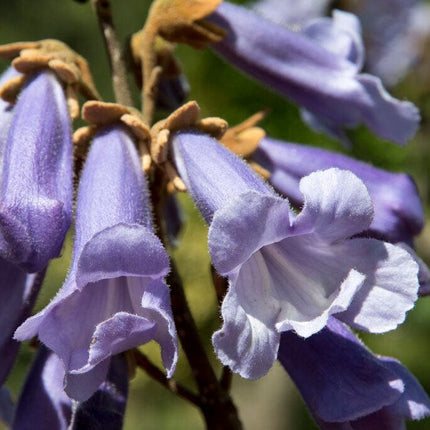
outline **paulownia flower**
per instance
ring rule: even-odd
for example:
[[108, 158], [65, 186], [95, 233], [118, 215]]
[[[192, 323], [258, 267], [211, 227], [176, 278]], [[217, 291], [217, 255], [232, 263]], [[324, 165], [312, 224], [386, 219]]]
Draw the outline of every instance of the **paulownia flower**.
[[[19, 347], [19, 343], [12, 338], [17, 326], [23, 322], [29, 315], [36, 299], [40, 286], [40, 281], [35, 274], [28, 274], [15, 264], [0, 257], [0, 325], [2, 329], [0, 335], [0, 386], [3, 384], [11, 369], [15, 360]], [[0, 176], [4, 169], [4, 159], [8, 133], [14, 110], [12, 105], [0, 99]], [[6, 81], [18, 75], [14, 68], [9, 68], [3, 74], [0, 79], [0, 85]]]
[[72, 205], [72, 147], [70, 121], [63, 89], [53, 72], [43, 71], [31, 78], [24, 88], [13, 110], [13, 117], [9, 128], [7, 141], [4, 149], [1, 188], [2, 199], [0, 205], [0, 256], [30, 272], [39, 271], [46, 267], [50, 259], [58, 256], [71, 221]]
[[222, 304], [223, 327], [213, 335], [213, 344], [221, 361], [246, 378], [257, 378], [265, 374], [276, 359], [281, 332], [293, 330], [301, 337], [308, 337], [322, 329], [332, 314], [356, 328], [376, 333], [392, 330], [404, 320], [406, 311], [411, 309], [417, 296], [418, 282], [417, 276], [418, 266], [408, 253], [399, 247], [374, 239], [352, 237], [369, 228], [373, 215], [371, 199], [363, 182], [350, 172], [334, 168], [324, 171], [315, 172], [301, 180], [299, 187], [304, 196], [304, 207], [297, 216], [291, 209], [287, 200], [280, 197], [264, 183], [237, 157], [208, 136], [192, 131], [182, 131], [173, 137], [173, 150], [176, 167], [201, 213], [209, 224], [209, 249], [214, 266], [220, 274], [229, 278], [229, 288]]
[[286, 96], [306, 109], [306, 120], [313, 126], [345, 140], [344, 128], [351, 128], [363, 123], [373, 132], [380, 137], [403, 145], [415, 134], [420, 117], [417, 108], [411, 103], [395, 99], [389, 95], [383, 87], [380, 79], [372, 75], [359, 73], [363, 61], [362, 42], [359, 33], [359, 23], [354, 15], [338, 11], [331, 22], [327, 19], [314, 23], [299, 33], [265, 19], [247, 8], [223, 2], [211, 16], [211, 22], [227, 30], [227, 36], [219, 43], [212, 45], [213, 49], [223, 57], [241, 70]]
[[171, 313], [169, 291], [164, 279], [169, 269], [168, 257], [160, 241], [152, 231], [151, 212], [148, 192], [133, 141], [127, 132], [118, 125], [99, 131], [92, 144], [82, 175], [78, 195], [75, 242], [72, 266], [64, 285], [49, 305], [18, 328], [14, 337], [20, 340], [28, 339], [38, 334], [40, 340], [60, 357], [66, 370], [66, 393], [73, 398], [82, 402], [90, 397], [105, 378], [108, 370], [111, 356], [154, 340], [160, 344], [163, 362], [169, 377], [173, 374], [177, 359], [177, 344], [175, 327]]
[[26, 430], [34, 427], [35, 423], [41, 428], [49, 428], [57, 430], [72, 430], [86, 428], [102, 428], [108, 430], [120, 430], [122, 427], [128, 392], [128, 371], [125, 358], [120, 355], [112, 357], [108, 374], [91, 398], [84, 402], [77, 402], [70, 399], [65, 392], [63, 386], [65, 374], [64, 367], [59, 357], [45, 347], [41, 346], [26, 380], [17, 405], [13, 425], [14, 430]]
[[371, 235], [394, 243], [403, 241], [411, 244], [415, 235], [419, 234], [424, 225], [424, 217], [423, 210], [417, 189], [411, 177], [402, 173], [392, 173], [344, 155], [323, 149], [275, 140], [270, 138], [263, 138], [252, 158], [271, 173], [270, 181], [274, 187], [298, 206], [302, 206], [304, 197], [299, 189], [300, 179], [312, 172], [333, 167], [349, 170], [360, 178], [366, 186], [371, 197], [374, 208], [374, 216], [369, 229]]
[[401, 429], [405, 428], [405, 420], [418, 420], [430, 415], [430, 400], [416, 379], [406, 368], [393, 358], [376, 356], [369, 351], [346, 326], [331, 316], [323, 330], [306, 339], [301, 338], [291, 332], [282, 334], [278, 356], [279, 360], [294, 381], [302, 395], [305, 402], [321, 429], [336, 430]]

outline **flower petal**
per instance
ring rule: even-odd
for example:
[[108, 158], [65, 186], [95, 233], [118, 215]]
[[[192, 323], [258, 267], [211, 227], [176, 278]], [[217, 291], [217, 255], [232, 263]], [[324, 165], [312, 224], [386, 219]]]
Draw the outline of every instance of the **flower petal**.
[[223, 301], [222, 308], [224, 323], [222, 328], [213, 334], [212, 340], [214, 348], [219, 358], [223, 364], [230, 367], [234, 373], [239, 373], [243, 378], [256, 379], [266, 374], [276, 359], [280, 335], [272, 328], [274, 324], [276, 315], [273, 319], [271, 327], [255, 318], [249, 316], [242, 307], [233, 289], [230, 289]]
[[367, 190], [362, 181], [349, 171], [334, 168], [323, 171], [314, 172], [300, 180], [300, 190], [304, 196], [304, 205], [303, 209], [294, 222], [294, 228], [300, 231], [313, 231], [316, 236], [329, 243], [349, 237], [368, 229], [373, 217], [373, 206]]
[[76, 276], [77, 285], [81, 288], [89, 283], [104, 279], [108, 279], [123, 276], [145, 276], [156, 278], [166, 276], [169, 270], [169, 262], [166, 252], [159, 239], [147, 228], [137, 224], [127, 224], [121, 223], [105, 229], [93, 236], [85, 245], [80, 256]]

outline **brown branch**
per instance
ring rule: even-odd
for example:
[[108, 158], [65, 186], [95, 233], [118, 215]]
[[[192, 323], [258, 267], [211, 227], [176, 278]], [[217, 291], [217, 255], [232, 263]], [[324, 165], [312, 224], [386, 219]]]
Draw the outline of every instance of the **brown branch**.
[[134, 358], [137, 366], [144, 370], [149, 376], [158, 382], [167, 389], [173, 393], [178, 395], [183, 398], [187, 400], [196, 406], [200, 408], [200, 401], [199, 397], [172, 379], [167, 379], [164, 373], [149, 360], [142, 352], [137, 349], [134, 349]]
[[200, 339], [197, 328], [194, 321], [185, 296], [181, 281], [174, 262], [172, 261], [170, 273], [167, 280], [171, 288], [171, 293], [172, 307], [179, 338], [197, 384], [198, 390], [201, 397], [201, 410], [205, 418], [207, 429], [212, 430], [240, 430], [242, 427], [236, 408], [227, 392], [221, 386], [212, 368]]
[[110, 0], [92, 0], [92, 4], [97, 16], [99, 24], [103, 37], [112, 72], [112, 80], [115, 99], [117, 103], [127, 106], [132, 106], [132, 100], [127, 80], [127, 74], [120, 45], [115, 32], [110, 4]]

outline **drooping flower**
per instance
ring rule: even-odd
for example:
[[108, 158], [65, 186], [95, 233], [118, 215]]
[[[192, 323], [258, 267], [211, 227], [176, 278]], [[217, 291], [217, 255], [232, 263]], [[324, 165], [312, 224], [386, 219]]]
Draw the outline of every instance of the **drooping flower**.
[[426, 40], [430, 35], [430, 28], [428, 24], [430, 17], [430, 7], [425, 1], [413, 0], [384, 0], [376, 1], [363, 0], [358, 3], [354, 2], [351, 6], [361, 20], [366, 40], [366, 65], [370, 73], [380, 76], [387, 85], [394, 85], [402, 79], [422, 54]]
[[353, 15], [338, 11], [334, 14], [333, 21], [318, 21], [300, 32], [294, 32], [281, 25], [278, 25], [243, 7], [223, 2], [212, 16], [210, 21], [228, 30], [227, 36], [219, 43], [212, 45], [213, 49], [236, 67], [301, 105], [307, 112], [306, 118], [313, 126], [345, 140], [344, 128], [351, 128], [363, 123], [379, 137], [404, 145], [415, 133], [419, 123], [419, 112], [413, 104], [395, 99], [389, 95], [383, 87], [380, 79], [371, 75], [359, 73], [363, 62], [362, 43], [357, 37], [359, 30], [359, 22]]
[[14, 330], [30, 315], [41, 286], [41, 278], [35, 274], [28, 274], [18, 267], [0, 258], [0, 325], [1, 329], [0, 334], [0, 387], [4, 383], [15, 361], [19, 347], [19, 343], [13, 339]]
[[374, 208], [374, 216], [369, 229], [372, 236], [395, 243], [403, 241], [411, 244], [415, 235], [419, 234], [423, 227], [424, 221], [424, 213], [417, 189], [411, 177], [402, 173], [392, 173], [338, 153], [314, 147], [280, 141], [266, 137], [261, 140], [253, 158], [271, 173], [270, 182], [276, 189], [289, 198], [291, 202], [299, 206], [303, 205], [303, 195], [299, 189], [300, 179], [314, 171], [327, 169], [333, 167], [349, 170], [360, 178], [366, 186], [371, 197]]
[[17, 405], [13, 423], [13, 430], [26, 430], [34, 428], [36, 422], [39, 428], [62, 430], [72, 430], [86, 428], [102, 428], [108, 430], [120, 430], [122, 426], [128, 392], [128, 370], [124, 357], [119, 355], [112, 358], [108, 374], [91, 398], [84, 402], [76, 402], [69, 398], [64, 390], [63, 384], [65, 373], [63, 364], [58, 356], [45, 347], [41, 346], [24, 385]]
[[2, 200], [0, 204], [0, 256], [30, 272], [40, 271], [46, 267], [50, 259], [58, 256], [71, 221], [72, 205], [72, 149], [70, 121], [63, 88], [53, 73], [46, 71], [42, 71], [31, 78], [24, 88], [13, 110], [13, 114], [4, 151], [1, 184]]
[[[19, 343], [13, 339], [13, 334], [17, 327], [29, 316], [38, 294], [41, 285], [40, 280], [36, 275], [28, 274], [15, 264], [0, 257], [0, 325], [1, 329], [0, 336], [0, 387], [4, 383], [14, 363], [19, 347]], [[4, 163], [7, 142], [7, 138], [14, 111], [14, 106], [0, 99], [0, 178], [5, 170]], [[14, 69], [9, 67], [3, 74], [0, 79], [0, 85], [19, 74]]]
[[106, 376], [111, 356], [154, 340], [160, 344], [162, 358], [169, 377], [173, 374], [177, 359], [177, 345], [175, 328], [171, 313], [169, 291], [164, 279], [169, 270], [168, 257], [160, 241], [152, 231], [151, 211], [148, 192], [133, 141], [127, 132], [119, 126], [113, 126], [98, 132], [93, 142], [82, 174], [78, 196], [75, 245], [72, 266], [64, 285], [49, 305], [18, 328], [14, 336], [22, 341], [38, 334], [40, 340], [60, 357], [66, 369], [66, 391], [69, 396], [80, 401], [86, 400], [97, 388]]
[[375, 239], [351, 237], [369, 228], [373, 215], [371, 200], [363, 183], [350, 172], [337, 169], [315, 172], [301, 180], [300, 189], [304, 196], [304, 207], [298, 215], [292, 212], [287, 200], [281, 198], [265, 184], [237, 157], [208, 136], [192, 131], [182, 131], [173, 137], [173, 156], [179, 173], [201, 213], [209, 224], [209, 249], [214, 266], [220, 274], [229, 278], [229, 288], [222, 305], [223, 327], [213, 335], [213, 344], [221, 361], [246, 378], [256, 378], [265, 374], [276, 359], [281, 331], [294, 330], [299, 336], [307, 337], [319, 331], [326, 325], [328, 317], [333, 314], [354, 327], [376, 333], [393, 329], [404, 320], [406, 311], [412, 307], [418, 293], [417, 265], [406, 251], [398, 247]]
[[59, 430], [67, 430], [72, 414], [72, 401], [66, 394], [63, 388], [64, 374], [64, 367], [60, 359], [53, 353], [43, 346], [41, 346], [30, 370], [20, 395], [16, 409], [12, 428], [16, 430], [27, 430], [34, 427], [36, 422], [39, 428], [49, 428]]
[[282, 333], [278, 358], [297, 386], [305, 402], [321, 429], [334, 430], [399, 429], [404, 428], [405, 420], [420, 419], [430, 415], [430, 400], [418, 382], [408, 370], [393, 358], [376, 356], [369, 351], [346, 326], [331, 316], [323, 330], [304, 340], [291, 332]]

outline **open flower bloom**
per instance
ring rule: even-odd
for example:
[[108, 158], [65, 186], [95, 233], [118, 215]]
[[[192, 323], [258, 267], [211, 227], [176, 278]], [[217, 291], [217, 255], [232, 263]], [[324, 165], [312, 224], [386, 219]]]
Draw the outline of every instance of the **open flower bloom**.
[[299, 188], [300, 180], [311, 172], [332, 167], [349, 170], [360, 178], [366, 186], [372, 200], [374, 208], [374, 216], [369, 228], [369, 233], [374, 237], [380, 238], [394, 243], [403, 241], [411, 244], [415, 235], [419, 234], [423, 227], [424, 221], [424, 215], [417, 189], [411, 177], [405, 174], [389, 172], [341, 154], [319, 148], [275, 140], [270, 138], [263, 138], [252, 158], [259, 163], [271, 173], [270, 181], [273, 186], [298, 206], [302, 206], [304, 197]]
[[71, 221], [72, 205], [72, 149], [70, 121], [63, 89], [55, 75], [47, 71], [42, 71], [31, 78], [24, 88], [13, 110], [13, 117], [9, 128], [7, 141], [4, 149], [1, 188], [2, 199], [0, 205], [0, 256], [30, 272], [39, 271], [46, 267], [50, 259], [58, 256]]
[[294, 101], [306, 109], [306, 120], [314, 127], [327, 132], [343, 140], [347, 140], [343, 130], [363, 123], [373, 132], [380, 137], [404, 145], [414, 134], [418, 126], [419, 112], [413, 104], [395, 99], [386, 92], [379, 78], [366, 74], [359, 74], [363, 61], [363, 54], [359, 23], [355, 16], [345, 12], [336, 11], [332, 21], [326, 18], [311, 24], [300, 32], [294, 32], [281, 25], [278, 25], [243, 7], [223, 2], [211, 16], [211, 21], [227, 30], [227, 36], [219, 43], [212, 46], [215, 51], [238, 68]]
[[291, 332], [282, 334], [278, 356], [279, 360], [294, 381], [302, 395], [305, 402], [321, 429], [334, 430], [403, 429], [405, 425], [405, 420], [420, 419], [430, 415], [430, 400], [418, 382], [410, 372], [397, 361], [389, 357], [374, 356], [357, 338], [350, 330], [332, 316], [323, 330], [304, 340]]
[[406, 311], [413, 307], [418, 288], [417, 265], [410, 255], [399, 247], [374, 239], [352, 237], [369, 228], [373, 215], [372, 202], [364, 185], [352, 172], [335, 169], [315, 172], [300, 181], [300, 190], [304, 196], [304, 207], [298, 215], [293, 213], [287, 200], [280, 197], [251, 171], [245, 163], [210, 137], [191, 131], [182, 131], [173, 137], [173, 150], [176, 166], [198, 208], [209, 223], [209, 249], [214, 266], [220, 274], [229, 278], [230, 284], [222, 305], [223, 327], [213, 335], [213, 344], [221, 361], [246, 378], [257, 378], [265, 374], [276, 359], [281, 331], [294, 330], [299, 336], [308, 337], [322, 329], [331, 313], [356, 328], [376, 333], [391, 330], [404, 320]]
[[78, 196], [75, 245], [72, 266], [65, 283], [57, 295], [46, 308], [19, 327], [14, 336], [19, 340], [28, 339], [38, 334], [41, 341], [62, 359], [66, 372], [66, 391], [69, 396], [80, 401], [86, 400], [97, 388], [106, 376], [111, 356], [154, 340], [160, 344], [162, 357], [168, 376], [172, 376], [177, 360], [177, 344], [175, 327], [171, 313], [169, 291], [164, 279], [169, 269], [168, 257], [160, 241], [153, 232], [148, 192], [133, 141], [126, 131], [118, 125], [98, 132], [91, 147], [81, 178]]

